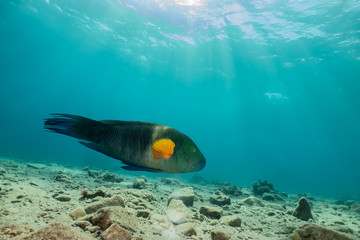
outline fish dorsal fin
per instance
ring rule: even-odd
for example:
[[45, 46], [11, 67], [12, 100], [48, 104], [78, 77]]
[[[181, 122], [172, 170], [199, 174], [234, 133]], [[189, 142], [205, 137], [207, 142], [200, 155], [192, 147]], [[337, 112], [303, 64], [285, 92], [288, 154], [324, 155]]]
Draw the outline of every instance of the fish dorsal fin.
[[158, 159], [162, 158], [164, 159], [168, 159], [172, 156], [174, 152], [175, 144], [171, 139], [159, 139], [154, 143], [152, 147], [152, 151], [154, 158]]

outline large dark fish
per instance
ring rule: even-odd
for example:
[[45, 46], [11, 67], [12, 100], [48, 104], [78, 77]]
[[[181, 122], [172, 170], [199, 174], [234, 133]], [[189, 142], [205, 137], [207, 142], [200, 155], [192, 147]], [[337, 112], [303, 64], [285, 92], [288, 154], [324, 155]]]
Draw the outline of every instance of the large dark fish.
[[182, 173], [199, 171], [204, 168], [206, 161], [203, 155], [193, 141], [187, 136], [172, 128], [158, 124], [144, 122], [107, 120], [97, 121], [87, 118], [79, 116], [67, 114], [52, 114], [52, 118], [45, 119], [44, 127], [48, 130], [80, 139], [85, 140], [79, 142], [90, 148], [121, 161], [125, 164], [122, 168], [129, 170], [175, 173]]

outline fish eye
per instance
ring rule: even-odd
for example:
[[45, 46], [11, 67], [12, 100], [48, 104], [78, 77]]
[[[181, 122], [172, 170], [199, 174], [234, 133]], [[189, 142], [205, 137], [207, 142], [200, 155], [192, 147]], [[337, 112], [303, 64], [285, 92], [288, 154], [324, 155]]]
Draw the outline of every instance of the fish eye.
[[196, 148], [194, 147], [193, 146], [191, 150], [193, 151], [191, 152], [196, 152]]

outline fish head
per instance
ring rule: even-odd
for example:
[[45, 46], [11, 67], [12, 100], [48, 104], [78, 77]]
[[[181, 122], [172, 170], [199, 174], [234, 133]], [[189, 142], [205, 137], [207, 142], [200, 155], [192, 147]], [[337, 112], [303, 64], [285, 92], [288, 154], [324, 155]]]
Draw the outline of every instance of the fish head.
[[196, 145], [190, 138], [185, 135], [182, 135], [181, 139], [177, 141], [176, 140], [174, 152], [174, 157], [176, 160], [179, 171], [185, 173], [190, 172], [194, 172], [199, 171], [205, 167], [206, 161], [204, 156]]

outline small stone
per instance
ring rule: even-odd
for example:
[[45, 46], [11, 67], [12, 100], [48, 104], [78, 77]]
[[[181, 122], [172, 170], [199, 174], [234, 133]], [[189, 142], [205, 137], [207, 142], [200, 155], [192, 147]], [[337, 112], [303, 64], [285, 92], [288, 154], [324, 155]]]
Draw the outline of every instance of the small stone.
[[150, 214], [150, 211], [146, 210], [138, 210], [137, 213], [137, 217], [148, 218]]
[[298, 204], [292, 215], [299, 219], [304, 221], [308, 221], [309, 219], [313, 219], [312, 213], [311, 212], [310, 205], [306, 198], [305, 197], [301, 197], [299, 200]]
[[77, 231], [71, 227], [63, 224], [59, 222], [57, 222], [48, 225], [34, 233], [26, 237], [22, 238], [24, 240], [34, 240], [34, 239], [38, 240], [59, 239], [69, 239], [86, 240], [90, 240], [91, 238]]
[[109, 228], [102, 233], [101, 236], [103, 240], [130, 240], [131, 238], [131, 234], [126, 230], [119, 226], [115, 224], [112, 224]]
[[225, 194], [218, 190], [214, 192], [210, 198], [210, 203], [214, 204], [219, 206], [228, 205], [231, 203], [230, 197], [226, 196]]
[[225, 216], [221, 217], [220, 222], [221, 222], [232, 227], [241, 227], [241, 224], [242, 222], [239, 216], [233, 215], [229, 215], [231, 216]]
[[260, 196], [262, 196], [265, 192], [269, 193], [273, 191], [273, 184], [265, 180], [265, 181], [258, 180], [260, 181], [253, 183], [252, 188], [254, 194]]
[[175, 231], [186, 236], [190, 236], [195, 235], [197, 234], [193, 224], [191, 223], [185, 223], [181, 224], [175, 227]]
[[81, 207], [80, 207], [76, 209], [71, 212], [70, 215], [72, 217], [75, 219], [77, 219], [84, 216], [86, 214], [84, 209]]
[[222, 215], [222, 209], [219, 207], [202, 206], [201, 205], [199, 212], [204, 215], [210, 218], [215, 219], [220, 219]]
[[183, 203], [187, 206], [193, 206], [195, 195], [192, 187], [186, 187], [188, 188], [183, 188], [176, 191], [170, 194], [170, 195], [168, 199], [168, 204], [170, 203], [172, 199], [175, 199], [183, 201]]
[[55, 197], [53, 197], [57, 200], [63, 202], [67, 202], [71, 200], [71, 197], [66, 195], [59, 195]]
[[115, 197], [103, 199], [90, 205], [85, 208], [86, 213], [89, 214], [93, 213], [97, 211], [102, 208], [112, 206], [118, 206], [125, 207], [125, 203], [123, 198], [119, 195], [116, 195]]
[[138, 189], [144, 189], [146, 188], [146, 184], [144, 179], [142, 178], [138, 178], [138, 180], [137, 178], [133, 184], [133, 188]]
[[167, 210], [167, 216], [170, 222], [171, 222], [174, 224], [180, 224], [186, 222], [190, 217], [190, 215], [187, 208], [183, 202], [181, 200], [173, 199], [170, 203]]

